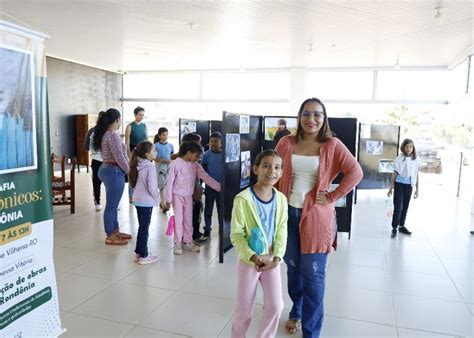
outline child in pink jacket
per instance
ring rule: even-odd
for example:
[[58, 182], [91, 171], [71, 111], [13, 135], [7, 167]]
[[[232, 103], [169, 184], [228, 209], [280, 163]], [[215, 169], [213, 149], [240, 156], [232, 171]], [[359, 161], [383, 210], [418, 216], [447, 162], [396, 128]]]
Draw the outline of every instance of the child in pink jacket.
[[[197, 163], [202, 151], [200, 145], [194, 142], [188, 142], [181, 144], [179, 151], [179, 157], [171, 163], [168, 179], [165, 190], [165, 196], [167, 207], [172, 204], [174, 210], [175, 220], [174, 238], [175, 236], [174, 254], [181, 255], [183, 249], [195, 252], [200, 252], [199, 246], [195, 245], [192, 237], [193, 227], [192, 223], [193, 201], [192, 197], [195, 185], [196, 177], [200, 178], [208, 185], [219, 193], [221, 188], [220, 184], [207, 174], [201, 166]], [[184, 238], [184, 246], [181, 245]]]
[[152, 161], [156, 158], [156, 152], [153, 144], [147, 141], [138, 144], [133, 151], [131, 156], [129, 178], [131, 187], [133, 187], [133, 202], [136, 208], [139, 224], [136, 247], [135, 251], [136, 255], [135, 261], [142, 265], [156, 262], [159, 257], [149, 254], [147, 245], [149, 232], [148, 233], [153, 207], [158, 205], [160, 201], [156, 172]]

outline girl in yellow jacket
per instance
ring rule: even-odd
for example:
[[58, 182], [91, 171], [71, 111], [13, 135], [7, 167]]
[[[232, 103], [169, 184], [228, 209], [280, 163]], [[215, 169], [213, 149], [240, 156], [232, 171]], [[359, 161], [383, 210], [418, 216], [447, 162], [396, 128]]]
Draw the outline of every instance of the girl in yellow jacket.
[[288, 211], [287, 198], [273, 187], [282, 175], [282, 159], [274, 150], [265, 150], [258, 155], [253, 166], [253, 171], [257, 178], [257, 184], [239, 193], [234, 200], [231, 223], [231, 240], [239, 255], [237, 298], [232, 326], [232, 338], [244, 337], [250, 324], [257, 286], [259, 282], [262, 286], [264, 295], [264, 311], [257, 337], [275, 337], [283, 305], [280, 266], [280, 262], [286, 251]]

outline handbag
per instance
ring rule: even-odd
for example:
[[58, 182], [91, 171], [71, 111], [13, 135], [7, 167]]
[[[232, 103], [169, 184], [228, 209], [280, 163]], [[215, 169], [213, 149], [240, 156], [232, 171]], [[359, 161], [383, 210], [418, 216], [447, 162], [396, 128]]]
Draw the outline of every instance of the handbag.
[[175, 224], [175, 218], [174, 213], [173, 215], [171, 211], [167, 211], [168, 219], [168, 224], [165, 232], [167, 236], [172, 236], [174, 232]]

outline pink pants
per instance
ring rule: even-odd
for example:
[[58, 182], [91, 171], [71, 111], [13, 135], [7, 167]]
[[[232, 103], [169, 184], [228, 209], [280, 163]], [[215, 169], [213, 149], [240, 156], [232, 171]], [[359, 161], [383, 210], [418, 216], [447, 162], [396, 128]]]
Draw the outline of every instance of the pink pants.
[[282, 295], [280, 265], [273, 269], [262, 272], [257, 272], [255, 267], [247, 265], [238, 260], [238, 278], [237, 297], [232, 326], [231, 337], [236, 338], [244, 337], [250, 325], [258, 282], [260, 281], [263, 289], [264, 298], [263, 315], [257, 335], [257, 337], [268, 338], [275, 337], [278, 327], [279, 321], [284, 305]]
[[192, 196], [186, 196], [172, 195], [172, 204], [175, 218], [174, 239], [174, 243], [180, 243], [184, 240], [185, 243], [192, 243], [193, 241], [192, 235], [193, 229], [192, 223], [193, 203]]

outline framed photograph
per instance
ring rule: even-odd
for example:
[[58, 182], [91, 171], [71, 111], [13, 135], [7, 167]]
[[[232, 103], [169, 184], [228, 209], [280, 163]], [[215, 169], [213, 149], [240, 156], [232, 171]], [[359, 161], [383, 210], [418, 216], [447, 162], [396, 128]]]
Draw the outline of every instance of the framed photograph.
[[250, 151], [243, 151], [245, 152], [241, 152], [241, 167], [240, 184], [240, 188], [242, 188], [246, 187], [250, 184], [251, 166], [251, 158]]
[[195, 133], [197, 130], [197, 122], [195, 121], [188, 121], [185, 123], [181, 124], [181, 128], [180, 132], [181, 138], [186, 134], [191, 133]]
[[282, 136], [292, 135], [296, 135], [297, 125], [297, 118], [282, 118], [270, 117], [264, 119], [265, 137], [264, 135], [266, 141], [275, 141], [276, 144]]
[[245, 115], [241, 115], [240, 117], [239, 132], [241, 134], [248, 134], [249, 132], [250, 117]]
[[383, 153], [384, 145], [383, 141], [374, 141], [370, 140], [372, 141], [366, 141], [366, 153], [369, 155], [382, 155]]
[[226, 134], [226, 163], [234, 162], [239, 160], [240, 158], [240, 134]]
[[360, 127], [360, 136], [361, 140], [363, 138], [368, 139], [366, 138], [371, 138], [371, 125], [369, 124], [361, 124]]
[[15, 172], [37, 169], [37, 146], [36, 141], [37, 137], [36, 122], [35, 100], [34, 61], [31, 52], [4, 47], [0, 45], [0, 64], [4, 65], [0, 69], [0, 175]]
[[393, 159], [380, 159], [379, 162], [378, 171], [381, 173], [393, 173], [394, 171], [393, 165], [394, 161]]
[[[344, 208], [345, 208], [347, 204], [346, 203], [346, 196], [343, 197], [339, 199], [335, 202], [335, 207]], [[339, 185], [340, 184], [331, 184], [329, 188], [329, 192], [331, 192], [335, 190]]]

